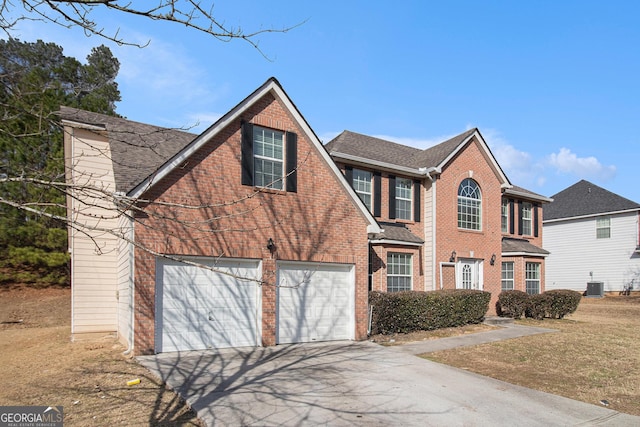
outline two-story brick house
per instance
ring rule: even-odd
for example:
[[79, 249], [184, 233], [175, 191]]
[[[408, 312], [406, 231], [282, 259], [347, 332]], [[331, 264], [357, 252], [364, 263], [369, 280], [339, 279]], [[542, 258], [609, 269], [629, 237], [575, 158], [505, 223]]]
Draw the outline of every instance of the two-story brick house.
[[493, 296], [491, 311], [501, 290], [518, 289], [535, 294], [544, 290], [544, 259], [548, 253], [542, 247], [541, 208], [551, 200], [511, 184], [477, 129], [472, 129], [436, 146], [423, 150], [348, 131], [342, 133], [325, 146], [357, 193], [380, 223], [384, 231], [370, 239], [370, 289], [379, 291], [428, 290], [461, 288], [489, 290]]

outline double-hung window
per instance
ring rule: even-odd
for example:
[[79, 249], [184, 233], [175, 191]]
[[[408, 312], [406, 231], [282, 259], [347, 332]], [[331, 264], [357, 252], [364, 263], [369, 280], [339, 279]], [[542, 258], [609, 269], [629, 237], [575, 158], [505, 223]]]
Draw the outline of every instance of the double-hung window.
[[397, 253], [387, 253], [387, 291], [390, 292], [407, 291], [412, 289], [412, 258], [411, 254]]
[[527, 294], [540, 294], [540, 263], [535, 263], [527, 262], [525, 265], [525, 289]]
[[610, 217], [605, 217], [601, 218], [597, 218], [596, 223], [596, 238], [599, 239], [610, 238], [611, 234]]
[[372, 173], [368, 171], [353, 169], [352, 184], [353, 188], [369, 210], [370, 212], [372, 209]]
[[503, 198], [502, 200], [501, 209], [501, 232], [504, 233], [508, 233], [509, 219], [509, 203], [507, 199]]
[[477, 183], [473, 179], [467, 178], [461, 182], [458, 191], [458, 227], [463, 229], [476, 230], [481, 230], [481, 208], [482, 198], [480, 189]]
[[513, 290], [514, 288], [514, 262], [502, 262], [502, 270], [501, 289], [502, 291]]
[[396, 219], [412, 220], [412, 182], [410, 179], [402, 178], [395, 178], [395, 193], [396, 215]]
[[284, 133], [279, 131], [253, 126], [253, 132], [254, 174], [254, 185], [260, 187], [264, 187], [283, 190], [284, 166]]
[[522, 209], [522, 215], [521, 219], [522, 223], [522, 234], [528, 236], [532, 235], [532, 204], [527, 202], [523, 202]]

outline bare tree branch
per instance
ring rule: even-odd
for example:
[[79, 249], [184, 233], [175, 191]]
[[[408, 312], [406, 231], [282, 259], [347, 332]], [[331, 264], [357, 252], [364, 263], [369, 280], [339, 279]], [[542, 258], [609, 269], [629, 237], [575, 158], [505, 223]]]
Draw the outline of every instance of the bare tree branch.
[[[98, 10], [108, 10], [131, 16], [135, 16], [179, 25], [213, 37], [219, 41], [226, 42], [238, 39], [248, 43], [260, 53], [264, 58], [269, 59], [259, 45], [259, 36], [269, 33], [286, 33], [304, 24], [306, 20], [291, 26], [279, 28], [263, 28], [256, 30], [246, 31], [240, 27], [230, 26], [214, 14], [214, 5], [204, 6], [201, 0], [156, 0], [137, 2], [130, 0], [75, 0], [71, 1], [49, 0], [1, 0], [0, 5], [0, 27], [9, 37], [21, 20], [34, 20], [48, 22], [67, 28], [79, 27], [88, 35], [95, 35], [118, 44], [140, 47], [146, 47], [149, 42], [142, 44], [134, 42], [120, 35], [120, 29], [106, 29], [94, 18]], [[18, 16], [11, 16], [16, 11]], [[154, 3], [149, 8], [149, 3]]]

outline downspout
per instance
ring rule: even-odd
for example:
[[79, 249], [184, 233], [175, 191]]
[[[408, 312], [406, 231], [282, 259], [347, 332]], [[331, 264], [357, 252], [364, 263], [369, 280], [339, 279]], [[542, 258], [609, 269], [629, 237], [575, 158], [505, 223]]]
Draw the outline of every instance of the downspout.
[[[69, 235], [69, 246], [68, 250], [70, 254], [70, 263], [71, 270], [70, 274], [71, 296], [71, 335], [73, 340], [75, 326], [74, 317], [75, 308], [74, 289], [75, 289], [74, 282], [74, 277], [75, 273], [74, 262], [75, 255], [74, 254], [74, 230], [67, 227]], [[75, 184], [75, 177], [73, 165], [73, 161], [75, 157], [75, 128], [71, 127], [70, 144], [70, 175], [71, 183]], [[73, 198], [67, 208], [72, 212], [67, 212], [67, 215], [74, 215], [73, 209], [75, 205], [75, 198]], [[68, 219], [72, 222], [72, 217]]]

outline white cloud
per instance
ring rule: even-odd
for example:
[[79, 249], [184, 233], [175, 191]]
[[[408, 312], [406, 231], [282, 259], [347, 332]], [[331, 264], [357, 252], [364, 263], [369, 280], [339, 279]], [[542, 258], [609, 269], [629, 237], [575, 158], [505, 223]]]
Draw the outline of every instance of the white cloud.
[[615, 165], [604, 166], [596, 157], [591, 156], [587, 157], [579, 157], [568, 148], [562, 147], [558, 153], [553, 153], [549, 155], [547, 160], [549, 165], [555, 168], [558, 172], [573, 175], [577, 177], [582, 177], [597, 178], [601, 180], [607, 181], [611, 179], [615, 176], [617, 169]]

